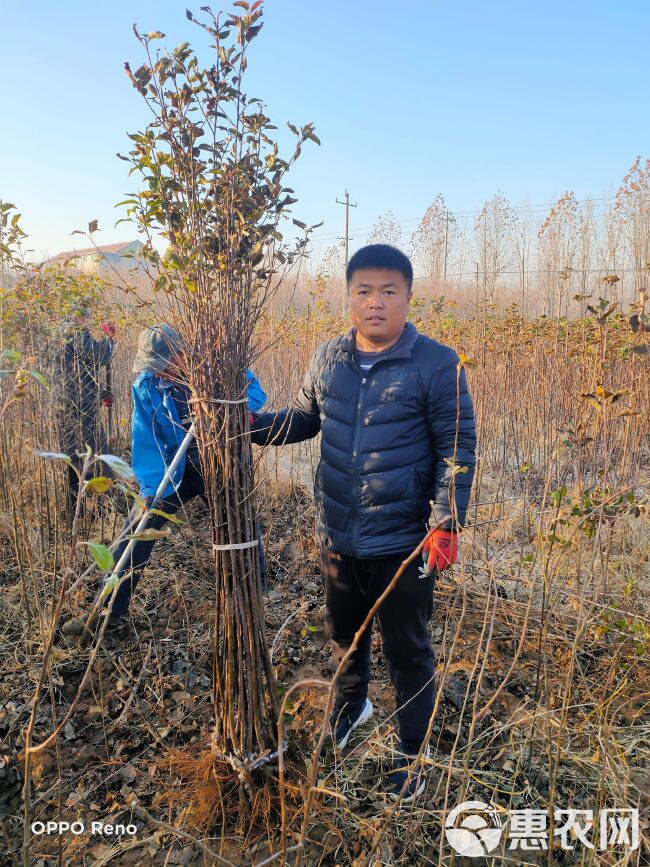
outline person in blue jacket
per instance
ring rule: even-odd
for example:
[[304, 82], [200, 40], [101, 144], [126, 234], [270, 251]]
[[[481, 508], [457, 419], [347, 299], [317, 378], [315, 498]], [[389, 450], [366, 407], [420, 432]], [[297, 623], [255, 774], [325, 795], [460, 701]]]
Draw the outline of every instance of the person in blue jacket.
[[[190, 396], [189, 388], [178, 381], [178, 367], [181, 351], [181, 341], [178, 332], [168, 325], [146, 327], [140, 334], [133, 372], [138, 375], [133, 385], [132, 444], [132, 467], [138, 482], [141, 494], [150, 508], [161, 482], [192, 422], [188, 401]], [[199, 496], [206, 501], [205, 486], [201, 472], [197, 443], [193, 441], [155, 506], [160, 511], [173, 514], [194, 497]], [[155, 540], [135, 542], [126, 568], [119, 573], [119, 578], [131, 570], [131, 578], [122, 582], [116, 592], [111, 611], [111, 622], [116, 622], [128, 612], [131, 595], [151, 554]], [[249, 411], [256, 412], [266, 403], [266, 395], [255, 375], [247, 370], [247, 394]], [[160, 529], [167, 520], [163, 515], [152, 514], [147, 528]], [[128, 543], [126, 538], [114, 551], [114, 562], [118, 563]], [[264, 575], [263, 549], [259, 540], [260, 570]], [[132, 532], [133, 526], [128, 518], [122, 532]]]

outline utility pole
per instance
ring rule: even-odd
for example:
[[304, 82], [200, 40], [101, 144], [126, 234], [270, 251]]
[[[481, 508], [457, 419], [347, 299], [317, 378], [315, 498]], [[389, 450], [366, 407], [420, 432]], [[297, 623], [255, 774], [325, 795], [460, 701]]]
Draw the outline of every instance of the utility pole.
[[[337, 203], [345, 206], [344, 237], [338, 239], [344, 241], [345, 270], [346, 272], [349, 260], [349, 243], [350, 239], [349, 234], [349, 207], [357, 207], [357, 203], [351, 204], [349, 200], [349, 193], [346, 188], [345, 193], [345, 201], [340, 201], [337, 197], [336, 202]], [[344, 273], [343, 288], [343, 293], [342, 310], [345, 311], [347, 298], [347, 291], [345, 275]]]

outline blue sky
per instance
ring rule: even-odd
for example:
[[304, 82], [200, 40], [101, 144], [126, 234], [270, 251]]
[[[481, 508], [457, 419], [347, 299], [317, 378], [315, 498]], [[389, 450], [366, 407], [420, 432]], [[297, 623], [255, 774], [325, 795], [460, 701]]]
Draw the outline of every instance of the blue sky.
[[[513, 202], [544, 203], [572, 188], [580, 198], [614, 190], [637, 155], [650, 156], [650, 119], [648, 89], [650, 4], [634, 0], [622, 3], [581, 0], [538, 3], [510, 0], [402, 3], [375, 0], [265, 0], [265, 26], [249, 54], [248, 92], [264, 99], [275, 124], [314, 122], [323, 147], [309, 146], [290, 180], [300, 199], [293, 214], [308, 222], [326, 221], [320, 235], [340, 232], [344, 210], [334, 203], [347, 186], [359, 207], [351, 213], [351, 227], [368, 227], [389, 208], [401, 220], [417, 219], [440, 191], [453, 211], [474, 210], [499, 190]], [[204, 35], [185, 19], [188, 0], [114, 0], [109, 4], [33, 0], [20, 4], [0, 3], [2, 42], [2, 134], [0, 138], [0, 197], [18, 204], [31, 247], [40, 255], [80, 245], [69, 233], [98, 217], [102, 231], [97, 240], [107, 244], [135, 236], [131, 226], [112, 227], [119, 214], [113, 207], [133, 186], [115, 152], [128, 150], [127, 133], [145, 127], [148, 111], [122, 71], [125, 59], [138, 66], [143, 56], [130, 28], [135, 20], [142, 31], [161, 29], [171, 47], [188, 38], [208, 63], [209, 55]], [[365, 242], [366, 230], [356, 233], [354, 243]]]

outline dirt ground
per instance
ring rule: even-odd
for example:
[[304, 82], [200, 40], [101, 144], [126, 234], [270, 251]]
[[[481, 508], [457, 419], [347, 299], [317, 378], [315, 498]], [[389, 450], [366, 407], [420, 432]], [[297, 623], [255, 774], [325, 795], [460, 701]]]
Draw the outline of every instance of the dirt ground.
[[[99, 653], [90, 685], [56, 747], [38, 754], [33, 773], [32, 821], [81, 821], [87, 830], [93, 821], [134, 824], [135, 834], [118, 836], [84, 833], [33, 837], [33, 864], [215, 864], [195, 840], [201, 840], [227, 864], [256, 864], [278, 850], [279, 809], [275, 767], [267, 767], [266, 789], [272, 793], [248, 824], [226, 803], [207, 829], [197, 828], [182, 766], [173, 757], [199, 755], [208, 747], [212, 721], [211, 578], [205, 507], [197, 500], [187, 509], [187, 525], [159, 545], [135, 597], [129, 627], [107, 640]], [[432, 732], [433, 757], [427, 791], [417, 807], [392, 814], [381, 788], [396, 742], [392, 717], [394, 701], [377, 633], [373, 642], [373, 678], [370, 695], [376, 710], [371, 724], [359, 730], [343, 758], [324, 762], [318, 779], [321, 790], [306, 837], [305, 864], [361, 865], [379, 831], [382, 837], [373, 863], [446, 864], [450, 856], [441, 837], [441, 813], [471, 790], [471, 796], [517, 806], [556, 801], [577, 804], [606, 799], [597, 743], [588, 712], [578, 711], [578, 726], [563, 726], [563, 663], [571, 648], [570, 622], [559, 611], [550, 621], [553, 669], [545, 675], [546, 707], [540, 704], [537, 636], [525, 641], [515, 672], [497, 700], [479, 722], [468, 709], [482, 707], [496, 691], [516, 655], [523, 608], [504, 583], [485, 605], [486, 581], [477, 565], [462, 594], [456, 576], [445, 576], [438, 582], [432, 632], [443, 690]], [[265, 594], [266, 623], [280, 694], [299, 680], [331, 676], [317, 553], [312, 535], [313, 507], [310, 490], [289, 484], [264, 507], [268, 584]], [[12, 584], [5, 572], [0, 717], [0, 812], [4, 837], [2, 864], [17, 864], [23, 835], [21, 749], [39, 658], [35, 642], [26, 641], [19, 584]], [[322, 720], [325, 691], [311, 688], [297, 693], [288, 706], [289, 844], [296, 841], [301, 819], [299, 802], [309, 760]], [[610, 720], [626, 750], [626, 791], [646, 812], [650, 802], [650, 779], [643, 746], [645, 699], [641, 693], [636, 701], [614, 710]], [[52, 729], [50, 700], [61, 710], [73, 698], [90, 652], [79, 648], [75, 637], [58, 635], [50, 691], [37, 715], [36, 743]], [[591, 702], [600, 677], [602, 645], [585, 649], [581, 662], [584, 681], [575, 683], [574, 705]], [[477, 660], [486, 632], [486, 610], [490, 611], [491, 645], [478, 679]], [[545, 758], [553, 738], [563, 742], [566, 759], [558, 764]], [[77, 595], [71, 614], [86, 611], [92, 586]], [[467, 623], [452, 643], [452, 634], [461, 617]], [[556, 863], [575, 863], [560, 852]]]

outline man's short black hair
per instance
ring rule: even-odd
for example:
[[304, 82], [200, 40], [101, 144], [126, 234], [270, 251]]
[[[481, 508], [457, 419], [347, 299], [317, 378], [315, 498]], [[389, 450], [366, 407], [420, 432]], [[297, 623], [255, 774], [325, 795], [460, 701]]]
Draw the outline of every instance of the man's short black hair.
[[407, 284], [407, 289], [411, 291], [413, 279], [413, 268], [410, 260], [402, 251], [388, 244], [370, 244], [356, 251], [349, 261], [346, 271], [346, 279], [348, 287], [355, 271], [368, 268], [394, 270], [402, 274]]

